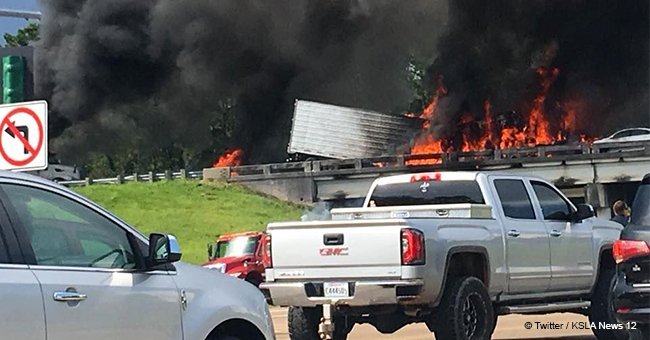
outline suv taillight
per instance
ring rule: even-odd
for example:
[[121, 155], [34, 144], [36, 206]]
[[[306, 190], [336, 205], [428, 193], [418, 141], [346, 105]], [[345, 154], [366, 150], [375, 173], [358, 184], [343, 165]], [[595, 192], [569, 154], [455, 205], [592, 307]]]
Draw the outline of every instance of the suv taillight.
[[271, 246], [271, 235], [266, 235], [263, 237], [262, 252], [262, 261], [265, 268], [272, 268]]
[[402, 265], [421, 265], [425, 263], [425, 249], [424, 236], [422, 232], [414, 229], [401, 229], [401, 234]]
[[641, 256], [650, 254], [650, 248], [647, 243], [643, 241], [625, 240], [615, 240], [613, 246], [613, 256], [617, 264], [625, 261], [633, 257]]

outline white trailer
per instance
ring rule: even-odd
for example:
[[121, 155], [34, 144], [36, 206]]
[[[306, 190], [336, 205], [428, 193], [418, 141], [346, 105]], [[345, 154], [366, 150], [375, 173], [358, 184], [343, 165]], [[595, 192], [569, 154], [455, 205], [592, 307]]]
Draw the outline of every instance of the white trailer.
[[299, 154], [339, 159], [367, 158], [395, 154], [398, 147], [407, 147], [416, 130], [421, 127], [421, 121], [416, 118], [398, 115], [392, 115], [366, 110], [302, 100], [296, 100], [290, 140], [288, 147], [288, 154]]

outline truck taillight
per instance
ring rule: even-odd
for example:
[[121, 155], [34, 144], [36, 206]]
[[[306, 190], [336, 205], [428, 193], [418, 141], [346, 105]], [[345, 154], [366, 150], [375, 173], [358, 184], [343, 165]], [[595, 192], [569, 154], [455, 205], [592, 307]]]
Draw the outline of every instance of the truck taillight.
[[424, 236], [421, 231], [413, 229], [401, 229], [401, 234], [402, 265], [421, 265], [425, 263], [425, 247]]
[[617, 264], [625, 261], [631, 258], [644, 255], [650, 255], [650, 248], [647, 243], [643, 241], [625, 240], [615, 240], [613, 246], [613, 256]]
[[272, 268], [271, 246], [271, 235], [265, 235], [263, 239], [262, 250], [262, 261], [265, 268]]

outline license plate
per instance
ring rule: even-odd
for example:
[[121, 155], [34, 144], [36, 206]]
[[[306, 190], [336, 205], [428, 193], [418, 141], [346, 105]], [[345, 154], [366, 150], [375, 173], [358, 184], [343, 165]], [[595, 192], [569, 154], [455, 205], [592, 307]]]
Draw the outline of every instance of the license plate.
[[349, 286], [347, 282], [326, 282], [323, 284], [324, 290], [324, 297], [331, 297], [335, 298], [338, 297], [349, 297]]

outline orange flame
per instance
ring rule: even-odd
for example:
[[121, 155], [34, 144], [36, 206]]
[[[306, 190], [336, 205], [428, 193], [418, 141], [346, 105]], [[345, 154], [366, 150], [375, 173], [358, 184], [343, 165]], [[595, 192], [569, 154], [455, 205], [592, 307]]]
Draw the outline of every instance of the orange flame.
[[484, 104], [485, 120], [484, 133], [482, 138], [483, 142], [482, 148], [486, 149], [494, 146], [493, 136], [493, 132], [491, 106], [489, 99], [485, 99]]
[[[437, 82], [437, 86], [430, 102], [423, 110], [418, 117], [426, 120], [423, 125], [423, 130], [428, 131], [430, 127], [430, 122], [434, 117], [435, 111], [438, 105], [439, 99], [447, 94], [447, 89], [443, 83], [443, 77], [439, 76]], [[434, 138], [432, 134], [421, 135], [411, 149], [410, 153], [414, 155], [434, 154], [438, 154], [443, 152], [441, 140]], [[432, 160], [410, 160], [405, 163], [408, 165], [423, 165], [440, 163], [441, 159], [434, 159]]]
[[536, 72], [541, 78], [541, 87], [540, 91], [533, 102], [533, 107], [529, 115], [528, 126], [528, 131], [533, 139], [528, 144], [532, 146], [539, 144], [549, 144], [553, 142], [552, 136], [549, 132], [549, 123], [544, 116], [544, 105], [551, 86], [559, 74], [559, 71], [556, 67], [549, 71], [548, 69], [541, 67], [536, 70]]
[[[430, 130], [431, 122], [435, 120], [436, 110], [442, 97], [446, 96], [448, 92], [442, 81], [442, 77], [438, 78], [437, 87], [429, 103], [417, 117], [426, 119], [421, 131], [410, 151], [411, 155], [441, 154], [452, 150], [454, 142], [461, 142], [459, 149], [463, 151], [477, 151], [495, 148], [515, 148], [545, 144], [550, 144], [568, 139], [570, 134], [574, 134], [576, 130], [577, 115], [585, 109], [580, 102], [574, 101], [569, 102], [565, 105], [557, 104], [564, 111], [560, 122], [553, 125], [559, 130], [555, 133], [552, 132], [552, 125], [545, 113], [545, 109], [547, 98], [553, 84], [559, 75], [559, 69], [553, 68], [541, 67], [535, 70], [539, 80], [539, 89], [532, 102], [528, 114], [528, 118], [524, 126], [502, 126], [500, 132], [494, 132], [495, 124], [492, 113], [492, 106], [490, 100], [486, 99], [483, 106], [484, 114], [484, 122], [477, 122], [471, 112], [465, 112], [461, 117], [458, 123], [459, 135], [458, 139], [443, 140], [434, 136]], [[406, 165], [423, 165], [440, 163], [441, 159], [429, 159], [425, 160], [408, 160]], [[580, 134], [580, 142], [588, 141], [589, 137]], [[478, 128], [482, 129], [480, 136], [475, 132]], [[414, 113], [410, 113], [406, 116], [415, 117]]]
[[219, 157], [213, 165], [214, 168], [219, 167], [226, 167], [237, 166], [241, 165], [242, 161], [243, 151], [242, 149], [237, 148], [227, 152]]

